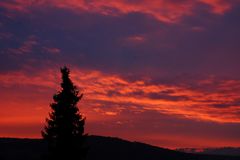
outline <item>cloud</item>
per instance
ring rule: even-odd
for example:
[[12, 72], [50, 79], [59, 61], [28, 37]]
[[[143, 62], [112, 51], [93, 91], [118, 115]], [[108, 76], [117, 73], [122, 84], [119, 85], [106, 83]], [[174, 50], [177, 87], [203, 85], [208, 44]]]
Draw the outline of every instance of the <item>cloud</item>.
[[9, 48], [7, 52], [10, 54], [12, 54], [19, 55], [32, 53], [35, 46], [39, 44], [38, 43], [35, 36], [30, 36], [19, 46], [21, 47], [15, 48]]
[[[100, 107], [107, 115], [117, 115], [117, 113], [130, 108], [138, 112], [152, 111], [184, 118], [202, 121], [211, 121], [219, 123], [240, 123], [239, 115], [238, 111], [240, 107], [239, 102], [240, 97], [239, 95], [240, 81], [234, 81], [234, 85], [227, 80], [219, 82], [217, 85], [213, 84], [209, 84], [210, 88], [214, 88], [214, 90], [209, 90], [208, 86], [195, 87], [185, 86], [177, 84], [153, 84], [150, 82], [139, 79], [134, 81], [127, 80], [118, 75], [114, 75], [107, 74], [97, 71], [85, 70], [74, 68], [72, 74], [73, 81], [79, 86], [86, 96], [87, 106], [94, 106], [95, 110], [99, 106], [106, 106], [106, 108]], [[2, 86], [9, 87], [17, 85], [24, 86], [35, 86], [47, 88], [57, 88], [57, 84], [56, 80], [59, 78], [53, 70], [46, 70], [43, 72], [38, 72], [34, 74], [27, 74], [27, 72], [14, 72], [0, 75], [0, 81]], [[232, 89], [228, 88], [230, 84]], [[120, 107], [113, 107], [117, 105]]]
[[231, 9], [231, 8], [234, 3], [233, 3], [234, 1], [218, 0], [201, 0], [199, 1], [210, 6], [212, 9], [211, 11], [214, 13], [219, 14], [223, 14], [227, 11]]
[[15, 48], [7, 48], [6, 51], [9, 55], [14, 54], [12, 55], [17, 55], [32, 54], [37, 51], [37, 52], [41, 54], [42, 53], [55, 55], [60, 53], [62, 51], [58, 48], [54, 47], [45, 46], [39, 42], [39, 38], [33, 35], [29, 35], [23, 42], [20, 42], [19, 46]]
[[[233, 8], [228, 10], [223, 14], [219, 15], [206, 10], [212, 9], [207, 5], [201, 3], [194, 11], [194, 16], [183, 16], [180, 23], [164, 23], [148, 15], [138, 12], [113, 16], [104, 15], [97, 12], [90, 12], [79, 9], [66, 9], [54, 7], [50, 5], [47, 7], [39, 1], [39, 7], [27, 7], [31, 12], [31, 14], [24, 14], [18, 13], [15, 18], [9, 18], [1, 13], [2, 25], [2, 30], [13, 35], [11, 39], [1, 40], [1, 70], [13, 69], [17, 70], [27, 65], [36, 67], [45, 66], [47, 61], [48, 65], [63, 64], [73, 64], [80, 67], [112, 73], [130, 74], [148, 76], [157, 78], [161, 77], [176, 76], [186, 73], [198, 76], [204, 74], [211, 74], [223, 76], [235, 75], [233, 78], [239, 76], [235, 68], [239, 68], [238, 60], [239, 56], [238, 52], [239, 48], [238, 42], [240, 37], [238, 32], [239, 24], [236, 20], [239, 13], [238, 5], [232, 5]], [[33, 46], [31, 54], [22, 54], [14, 57], [10, 55], [9, 50], [22, 53], [19, 49], [28, 38], [33, 35], [36, 37], [37, 45]], [[58, 48], [60, 50], [59, 54], [52, 54], [47, 51], [53, 51], [58, 52]], [[234, 0], [225, 2], [235, 4]], [[184, 3], [181, 1], [175, 1], [174, 3]], [[6, 1], [7, 4], [12, 1]]]
[[15, 0], [10, 1], [1, 1], [0, 6], [10, 11], [29, 12], [33, 8], [38, 7], [42, 7], [51, 6], [63, 9], [69, 9], [75, 12], [80, 12], [84, 11], [98, 13], [103, 15], [112, 16], [120, 16], [124, 14], [134, 13], [136, 12], [141, 13], [152, 16], [158, 20], [163, 22], [172, 23], [180, 20], [184, 16], [194, 15], [194, 9], [202, 4], [209, 6], [210, 11], [215, 14], [223, 14], [227, 11], [231, 9], [232, 7], [237, 1], [232, 0], [228, 1], [222, 0], [199, 0], [195, 1], [185, 0], [178, 1], [172, 0], [168, 1], [160, 0], [151, 1], [145, 0], [135, 1], [115, 0], [117, 1], [95, 0], [90, 1], [78, 0], [43, 0], [33, 1]]
[[103, 0], [95, 1], [53, 1], [40, 0], [36, 1], [14, 0], [0, 0], [0, 65], [0, 101], [1, 105], [0, 120], [0, 128], [5, 131], [0, 135], [40, 137], [39, 132], [48, 113], [52, 95], [59, 89], [60, 78], [58, 70], [60, 66], [69, 65], [72, 70], [72, 78], [84, 93], [84, 97], [79, 104], [80, 109], [87, 118], [87, 131], [92, 134], [116, 136], [136, 141], [142, 141], [161, 146], [202, 146], [206, 145], [213, 146], [228, 145], [239, 146], [240, 123], [239, 102], [240, 96], [239, 65], [239, 33], [240, 24], [237, 20], [239, 16], [239, 2], [235, 0], [200, 0], [192, 1], [188, 0], [150, 1], [112, 1], [107, 3]]
[[53, 48], [47, 47], [43, 47], [43, 51], [44, 49], [47, 53], [54, 54], [58, 54], [62, 51], [58, 48]]
[[109, 111], [105, 112], [105, 115], [112, 116], [116, 116], [117, 114], [117, 112], [112, 112]]
[[141, 35], [134, 35], [124, 38], [123, 43], [126, 45], [139, 45], [143, 44], [146, 40], [146, 37], [145, 37]]

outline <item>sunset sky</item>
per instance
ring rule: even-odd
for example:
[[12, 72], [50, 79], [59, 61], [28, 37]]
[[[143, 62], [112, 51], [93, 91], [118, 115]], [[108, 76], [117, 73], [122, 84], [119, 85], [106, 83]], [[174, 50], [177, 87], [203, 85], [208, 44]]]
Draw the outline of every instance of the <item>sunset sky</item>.
[[71, 69], [71, 77], [73, 81], [85, 95], [79, 104], [80, 111], [86, 116], [86, 132], [92, 135], [100, 135], [118, 137], [133, 141], [139, 141], [157, 146], [173, 148], [182, 147], [207, 147], [240, 146], [240, 0], [0, 0], [0, 137], [41, 138], [40, 132], [50, 109], [49, 105], [52, 101], [52, 97], [60, 88], [61, 78], [59, 68], [65, 65]]

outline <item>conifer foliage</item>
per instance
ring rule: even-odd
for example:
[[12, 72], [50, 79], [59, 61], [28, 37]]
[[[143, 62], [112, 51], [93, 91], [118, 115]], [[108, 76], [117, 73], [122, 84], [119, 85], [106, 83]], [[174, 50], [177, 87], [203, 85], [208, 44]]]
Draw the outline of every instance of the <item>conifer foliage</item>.
[[46, 119], [46, 125], [42, 133], [43, 139], [47, 141], [49, 149], [48, 159], [79, 159], [79, 160], [83, 159], [86, 155], [87, 150], [84, 143], [85, 139], [87, 135], [84, 134], [84, 130], [85, 118], [81, 114], [78, 109], [77, 104], [82, 98], [83, 94], [79, 94], [79, 91], [75, 85], [74, 85], [69, 76], [71, 71], [66, 67], [62, 67], [61, 70], [62, 77], [61, 90], [53, 96], [54, 102], [50, 104], [51, 110], [49, 114], [49, 118]]

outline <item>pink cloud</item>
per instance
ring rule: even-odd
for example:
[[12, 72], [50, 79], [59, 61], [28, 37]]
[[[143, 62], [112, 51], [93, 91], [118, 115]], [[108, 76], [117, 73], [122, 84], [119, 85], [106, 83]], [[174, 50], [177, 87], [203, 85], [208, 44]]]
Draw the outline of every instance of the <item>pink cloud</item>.
[[46, 0], [34, 1], [16, 0], [9, 2], [1, 2], [0, 6], [8, 9], [9, 10], [21, 11], [26, 12], [30, 10], [34, 6], [42, 7], [47, 6], [51, 6], [68, 9], [72, 10], [76, 12], [81, 11], [93, 12], [105, 15], [115, 16], [119, 16], [119, 15], [137, 12], [153, 16], [155, 18], [160, 21], [170, 23], [176, 22], [180, 20], [183, 16], [194, 15], [194, 9], [200, 4], [204, 4], [209, 6], [211, 12], [215, 14], [223, 14], [227, 11], [231, 9], [231, 8], [235, 3], [235, 1], [219, 0], [200, 0], [192, 1], [188, 0], [178, 1], [171, 1], [159, 0], [151, 1], [145, 0], [130, 2], [123, 0], [108, 1], [106, 0], [94, 0], [90, 1], [78, 0]]
[[58, 48], [50, 47], [43, 47], [43, 50], [47, 52], [47, 53], [54, 54], [58, 54], [62, 51]]
[[127, 44], [141, 44], [145, 42], [146, 41], [146, 37], [145, 37], [142, 35], [133, 35], [135, 36], [130, 36], [124, 39], [124, 42]]
[[219, 14], [223, 14], [227, 11], [230, 10], [233, 4], [232, 5], [231, 1], [221, 0], [201, 0], [199, 1], [205, 4], [206, 4], [212, 8], [211, 12], [212, 11], [214, 13]]
[[35, 36], [30, 36], [19, 46], [21, 47], [15, 48], [10, 48], [8, 49], [8, 53], [13, 54], [20, 55], [24, 54], [28, 54], [32, 52], [33, 48], [37, 45], [38, 45], [38, 43]]
[[[26, 40], [20, 43], [19, 47], [13, 48], [9, 48], [6, 50], [8, 54], [12, 55], [19, 55], [30, 54], [34, 53], [35, 50], [38, 50], [38, 53], [44, 53], [53, 54], [58, 54], [62, 51], [58, 48], [49, 46], [40, 46], [43, 45], [39, 42], [37, 37], [33, 35], [26, 37]], [[3, 34], [5, 37], [2, 38], [10, 38], [10, 36], [8, 36], [8, 34]], [[1, 32], [0, 34], [0, 40], [1, 38]], [[13, 35], [11, 35], [12, 38]], [[6, 37], [7, 36], [9, 37]]]

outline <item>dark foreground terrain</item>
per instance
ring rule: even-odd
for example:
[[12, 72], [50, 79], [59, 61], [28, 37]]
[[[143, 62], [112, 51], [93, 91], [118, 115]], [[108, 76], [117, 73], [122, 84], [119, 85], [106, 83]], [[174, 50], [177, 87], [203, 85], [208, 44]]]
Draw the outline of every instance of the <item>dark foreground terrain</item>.
[[[224, 156], [195, 154], [189, 153], [184, 153], [176, 151], [161, 148], [141, 143], [135, 142], [131, 142], [123, 140], [116, 138], [105, 137], [95, 136], [90, 136], [87, 141], [90, 148], [88, 155], [87, 160], [240, 160], [240, 157], [234, 156]], [[42, 140], [36, 139], [24, 139], [4, 138], [0, 138], [0, 160], [40, 160], [42, 156], [46, 154], [46, 144]]]

